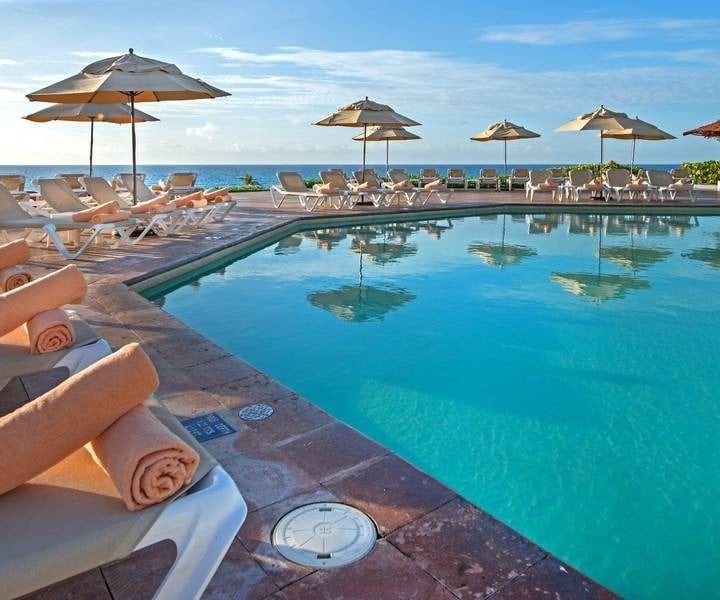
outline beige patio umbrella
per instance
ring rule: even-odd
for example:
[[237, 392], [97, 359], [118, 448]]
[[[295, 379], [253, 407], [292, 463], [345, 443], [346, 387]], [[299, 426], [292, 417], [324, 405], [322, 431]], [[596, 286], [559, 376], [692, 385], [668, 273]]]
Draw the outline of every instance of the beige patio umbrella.
[[365, 133], [354, 136], [352, 140], [373, 142], [378, 141], [386, 141], [386, 172], [389, 171], [389, 141], [405, 141], [421, 139], [421, 137], [413, 133], [408, 131], [402, 127], [397, 127], [375, 126], [365, 132]]
[[22, 118], [35, 122], [65, 121], [78, 122], [90, 122], [89, 176], [92, 176], [93, 164], [94, 127], [96, 121], [118, 124], [128, 124], [132, 122], [148, 122], [159, 121], [159, 119], [141, 111], [136, 110], [133, 117], [130, 106], [126, 104], [97, 104], [56, 104], [26, 116]]
[[[357, 101], [342, 107], [330, 115], [313, 123], [315, 125], [326, 126], [363, 127], [363, 136], [367, 137], [368, 127], [376, 126], [395, 127], [403, 127], [420, 125], [421, 124], [394, 111], [390, 106], [370, 101], [367, 96], [364, 100]], [[363, 139], [362, 179], [364, 183], [364, 176], [366, 164], [366, 147], [367, 139]]]
[[604, 138], [627, 140], [632, 140], [631, 171], [635, 163], [635, 153], [637, 140], [659, 141], [664, 140], [676, 139], [675, 136], [660, 129], [654, 125], [640, 119], [636, 116], [632, 121], [632, 126], [628, 128], [619, 130], [602, 130], [600, 135]]
[[[30, 100], [37, 101], [61, 103], [107, 103], [130, 102], [131, 115], [135, 115], [135, 102], [206, 99], [231, 95], [194, 77], [186, 76], [176, 65], [136, 55], [131, 47], [127, 54], [108, 58], [90, 64], [77, 74], [47, 87], [27, 95]], [[134, 118], [131, 122], [132, 130], [133, 198], [136, 198], [135, 180], [136, 170], [136, 146], [135, 123]]]
[[525, 128], [507, 121], [503, 120], [504, 121], [492, 124], [483, 131], [469, 138], [474, 141], [484, 142], [493, 141], [504, 141], [504, 175], [507, 175], [507, 142], [517, 140], [535, 138], [540, 137], [540, 134], [536, 133]]
[[[602, 104], [600, 107], [588, 113], [583, 114], [556, 129], [556, 131], [584, 131], [588, 130], [613, 131], [622, 130], [631, 128], [633, 123], [626, 113], [615, 112], [607, 109]], [[603, 146], [604, 136], [600, 135], [600, 165], [604, 165]]]

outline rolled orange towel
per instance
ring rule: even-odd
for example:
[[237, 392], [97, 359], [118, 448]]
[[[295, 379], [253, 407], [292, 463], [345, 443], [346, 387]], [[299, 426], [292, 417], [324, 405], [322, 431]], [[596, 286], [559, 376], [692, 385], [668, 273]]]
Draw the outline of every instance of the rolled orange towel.
[[196, 200], [192, 200], [189, 206], [193, 208], [202, 208], [207, 206], [208, 204], [208, 200], [204, 198], [201, 198]]
[[187, 207], [191, 207], [193, 201], [200, 200], [202, 199], [202, 191], [198, 191], [187, 195], [176, 198], [168, 202], [168, 205], [172, 206], [176, 208]]
[[7, 492], [46, 470], [97, 437], [125, 413], [142, 402], [158, 387], [157, 373], [149, 358], [138, 344], [129, 344], [69, 378], [35, 400], [0, 418], [0, 455], [3, 459], [3, 466], [0, 470], [0, 494]]
[[225, 187], [209, 191], [205, 191], [202, 196], [210, 202], [224, 200], [230, 197], [229, 188]]
[[71, 346], [75, 340], [75, 333], [73, 325], [63, 309], [52, 309], [40, 313], [34, 316], [24, 324], [29, 342], [29, 349], [32, 354], [40, 354], [62, 350]]
[[322, 194], [333, 194], [338, 192], [340, 190], [336, 186], [330, 183], [325, 183], [316, 187], [316, 191]]
[[0, 294], [0, 336], [12, 331], [39, 313], [48, 310], [58, 308], [66, 304], [81, 301], [86, 291], [87, 287], [84, 277], [75, 265], [70, 265], [34, 280], [29, 283], [4, 294]]
[[0, 269], [15, 266], [27, 262], [30, 257], [30, 250], [29, 246], [25, 240], [21, 239], [0, 246]]
[[161, 194], [156, 197], [152, 199], [142, 202], [138, 203], [130, 208], [130, 212], [134, 214], [152, 212], [150, 209], [156, 206], [162, 206], [166, 205], [169, 200], [168, 194]]
[[163, 204], [157, 204], [149, 207], [148, 213], [166, 213], [173, 212], [175, 209], [171, 206]]
[[438, 179], [424, 185], [424, 189], [428, 189], [430, 190], [435, 189], [439, 189], [443, 188], [443, 185], [442, 180]]
[[412, 184], [409, 180], [405, 179], [400, 182], [396, 183], [393, 184], [391, 189], [394, 191], [400, 191], [404, 190], [413, 189], [413, 185]]
[[30, 282], [32, 278], [31, 274], [23, 268], [19, 266], [12, 266], [10, 267], [0, 268], [0, 292], [7, 292], [17, 288]]
[[99, 223], [109, 223], [123, 221], [129, 219], [131, 216], [131, 212], [124, 210], [118, 210], [111, 213], [105, 213], [97, 214], [93, 215], [90, 221], [92, 223], [98, 224]]
[[90, 222], [96, 215], [111, 214], [117, 212], [119, 206], [116, 201], [110, 201], [88, 209], [76, 212], [72, 214], [72, 220], [76, 222]]
[[364, 182], [359, 184], [354, 188], [359, 191], [365, 191], [378, 189], [376, 187], [372, 185], [368, 182]]
[[146, 406], [140, 405], [130, 410], [85, 447], [110, 477], [129, 510], [135, 511], [166, 500], [190, 482], [199, 462], [198, 454], [160, 422]]

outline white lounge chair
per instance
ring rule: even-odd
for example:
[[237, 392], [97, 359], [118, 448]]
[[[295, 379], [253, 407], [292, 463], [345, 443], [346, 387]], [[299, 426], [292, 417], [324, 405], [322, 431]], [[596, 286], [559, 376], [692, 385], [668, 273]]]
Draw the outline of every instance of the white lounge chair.
[[653, 189], [657, 191], [660, 201], [664, 202], [667, 197], [672, 201], [676, 200], [679, 193], [687, 192], [691, 202], [695, 202], [694, 183], [683, 180], [675, 180], [671, 174], [665, 171], [653, 170], [647, 170], [647, 175], [649, 184]]
[[361, 182], [371, 187], [361, 190], [358, 186], [363, 185], [360, 183], [354, 186], [349, 184], [354, 191], [359, 192], [369, 198], [376, 207], [389, 206], [395, 198], [396, 194], [390, 189], [385, 186], [384, 183], [373, 169], [366, 169], [364, 173], [359, 170], [353, 173], [356, 181]]
[[[395, 193], [404, 194], [409, 206], [419, 201], [420, 205], [425, 205], [434, 195], [442, 204], [446, 204], [452, 196], [454, 190], [449, 188], [429, 189], [422, 187], [414, 187]], [[391, 183], [396, 184], [411, 180], [405, 169], [392, 169], [387, 173]]]
[[26, 177], [21, 174], [0, 174], [0, 184], [4, 185], [7, 190], [18, 200], [23, 200], [27, 198], [27, 194], [25, 191]]
[[436, 168], [424, 168], [420, 170], [419, 181], [419, 187], [422, 188], [427, 184], [440, 179], [440, 176]]
[[169, 174], [168, 178], [159, 182], [153, 189], [157, 191], [167, 192], [173, 197], [186, 195], [197, 191], [201, 191], [204, 189], [196, 186], [198, 174], [194, 172], [175, 172]]
[[[104, 224], [76, 223], [70, 220], [53, 219], [48, 216], [31, 215], [19, 205], [16, 199], [0, 183], [0, 240], [9, 241], [14, 237], [19, 237], [13, 233], [18, 232], [20, 237], [26, 238], [34, 232], [41, 232], [51, 242], [64, 258], [71, 260], [80, 256], [95, 239], [98, 235], [104, 232], [113, 231], [118, 224]], [[133, 221], [132, 225], [123, 228], [119, 241], [110, 247], [116, 247], [127, 240], [129, 235], [136, 226], [138, 221]], [[60, 237], [59, 233], [66, 233], [72, 235], [77, 246], [75, 250], [71, 251]], [[84, 243], [80, 243], [80, 233], [87, 233], [88, 237]]]
[[514, 185], [519, 185], [524, 187], [529, 180], [529, 169], [523, 168], [513, 168], [508, 179], [508, 190], [512, 191]]
[[639, 196], [647, 197], [650, 191], [650, 186], [646, 184], [634, 183], [629, 170], [625, 169], [608, 169], [605, 174], [606, 200], [610, 200], [615, 196], [616, 201], [621, 201], [624, 193], [626, 194], [631, 201]]
[[492, 185], [496, 190], [500, 191], [500, 178], [497, 169], [493, 168], [485, 168], [480, 170], [477, 186], [478, 190], [483, 185]]
[[328, 205], [336, 209], [340, 209], [345, 200], [345, 195], [343, 191], [331, 194], [317, 192], [316, 189], [312, 189], [307, 187], [303, 178], [298, 172], [278, 172], [276, 174], [279, 184], [271, 186], [270, 190], [272, 203], [275, 208], [280, 208], [287, 198], [296, 198], [304, 209], [311, 212], [319, 206]]
[[602, 197], [606, 191], [605, 185], [600, 182], [595, 182], [592, 169], [573, 169], [569, 171], [569, 176], [568, 180], [565, 184], [565, 191], [568, 199], [572, 198], [575, 202], [579, 202], [584, 192], [589, 192], [592, 198], [592, 194], [598, 194]]
[[81, 181], [82, 176], [83, 177], [87, 175], [83, 173], [59, 173], [55, 177], [63, 180], [67, 182], [67, 183], [74, 192], [83, 195], [85, 191]]
[[464, 170], [459, 168], [451, 168], [447, 170], [446, 184], [448, 187], [453, 186], [459, 186], [463, 188], [467, 188], [467, 178]]
[[533, 202], [535, 193], [551, 193], [552, 200], [561, 199], [560, 187], [552, 180], [552, 176], [550, 170], [530, 170], [530, 174], [529, 179], [526, 185], [526, 198]]
[[[126, 181], [132, 182], [132, 173], [117, 173], [111, 178], [110, 183], [111, 187], [117, 191], [122, 192], [131, 192], [132, 188], [128, 189], [126, 186]], [[144, 183], [146, 180], [146, 173], [136, 173], [136, 177], [138, 181], [142, 181]]]

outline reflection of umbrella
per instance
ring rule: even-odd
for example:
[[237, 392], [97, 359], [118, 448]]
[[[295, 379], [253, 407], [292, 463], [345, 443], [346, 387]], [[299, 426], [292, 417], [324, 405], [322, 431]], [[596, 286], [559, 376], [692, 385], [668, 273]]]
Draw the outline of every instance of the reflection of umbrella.
[[126, 104], [97, 104], [56, 104], [24, 117], [26, 119], [36, 122], [47, 122], [57, 120], [79, 122], [90, 122], [89, 176], [92, 176], [93, 162], [94, 122], [99, 121], [120, 124], [128, 124], [132, 122], [144, 122], [159, 121], [159, 119], [141, 111], [136, 110], [133, 119], [130, 106]]
[[704, 262], [714, 268], [720, 268], [720, 247], [717, 246], [713, 248], [706, 247], [690, 250], [682, 253], [683, 257], [698, 261]]
[[397, 309], [414, 300], [417, 296], [406, 290], [389, 286], [384, 288], [360, 285], [347, 285], [335, 290], [315, 292], [308, 294], [308, 299], [312, 305], [330, 312], [344, 321], [360, 322], [372, 320], [381, 320], [389, 312]]
[[629, 246], [613, 246], [601, 248], [600, 253], [600, 257], [608, 260], [619, 266], [635, 271], [649, 267], [663, 260], [673, 253], [669, 250], [653, 247], [637, 247], [633, 245]]
[[389, 141], [405, 141], [421, 139], [421, 137], [408, 131], [401, 127], [376, 126], [362, 134], [354, 136], [352, 140], [363, 141], [386, 141], [386, 171], [389, 171]]
[[[367, 126], [381, 126], [402, 127], [419, 125], [421, 124], [394, 111], [390, 106], [370, 101], [366, 96], [365, 100], [358, 101], [345, 106], [328, 116], [315, 122], [314, 125], [329, 126], [364, 127], [363, 136], [367, 137]], [[362, 174], [363, 184], [366, 162], [366, 139], [363, 139], [363, 155]]]
[[413, 244], [405, 244], [381, 242], [369, 243], [364, 243], [354, 240], [351, 244], [351, 249], [355, 252], [368, 256], [372, 262], [382, 265], [398, 261], [401, 258], [414, 255], [418, 252], [417, 246]]
[[485, 243], [479, 242], [469, 245], [467, 252], [480, 257], [487, 265], [503, 267], [507, 265], [511, 265], [531, 256], [535, 256], [538, 254], [534, 249], [527, 246], [515, 244], [505, 244], [505, 223], [506, 215], [503, 215], [502, 237], [500, 243]]
[[636, 117], [632, 121], [632, 126], [626, 129], [616, 130], [602, 131], [601, 136], [605, 138], [632, 140], [631, 171], [635, 163], [635, 156], [636, 140], [642, 140], [657, 141], [675, 139], [675, 136], [661, 130], [655, 126]]
[[504, 120], [504, 121], [490, 125], [483, 131], [471, 137], [471, 140], [483, 142], [490, 141], [504, 141], [504, 175], [507, 175], [507, 141], [540, 137], [540, 135], [525, 128]]
[[720, 140], [720, 120], [704, 125], [694, 129], [683, 132], [683, 136], [691, 135], [695, 135], [702, 136], [706, 138], [716, 138]]
[[[632, 126], [632, 120], [628, 118], [627, 114], [611, 111], [602, 106], [591, 112], [580, 115], [567, 123], [556, 129], [556, 131], [575, 131], [598, 130], [613, 131], [627, 129]], [[603, 149], [603, 137], [601, 134], [600, 139], [600, 165], [604, 164]]]
[[297, 234], [293, 234], [279, 241], [274, 249], [274, 253], [278, 255], [286, 255], [298, 252], [304, 236]]
[[552, 281], [559, 284], [569, 292], [575, 295], [581, 295], [592, 299], [597, 304], [610, 299], [617, 299], [625, 297], [630, 290], [647, 289], [651, 286], [647, 281], [624, 275], [576, 273], [563, 273], [553, 272], [550, 277]]
[[335, 247], [338, 243], [347, 237], [347, 231], [344, 229], [326, 229], [322, 230], [318, 230], [306, 233], [305, 237], [309, 239], [315, 239], [318, 249], [324, 249], [328, 251]]
[[[35, 92], [27, 95], [30, 100], [63, 103], [103, 103], [130, 102], [131, 114], [135, 114], [135, 102], [178, 100], [187, 100], [222, 97], [230, 94], [202, 81], [186, 75], [175, 65], [135, 55], [131, 47], [128, 54], [112, 57], [95, 62], [87, 66], [78, 74]], [[136, 148], [135, 123], [132, 119], [133, 200], [136, 198]]]

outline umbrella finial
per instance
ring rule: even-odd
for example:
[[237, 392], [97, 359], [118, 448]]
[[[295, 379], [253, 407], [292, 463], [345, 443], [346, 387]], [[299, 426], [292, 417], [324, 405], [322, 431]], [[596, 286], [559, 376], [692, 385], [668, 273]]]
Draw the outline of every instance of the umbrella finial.
[[133, 48], [129, 48], [129, 53], [132, 54], [134, 53], [134, 49]]

